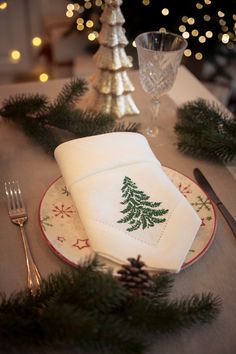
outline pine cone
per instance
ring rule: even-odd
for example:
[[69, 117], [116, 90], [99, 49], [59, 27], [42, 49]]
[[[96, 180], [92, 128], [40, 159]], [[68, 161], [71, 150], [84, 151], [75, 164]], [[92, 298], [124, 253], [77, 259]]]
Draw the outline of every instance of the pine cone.
[[122, 265], [122, 268], [117, 272], [119, 275], [118, 279], [122, 282], [125, 287], [131, 291], [134, 295], [150, 297], [152, 293], [151, 288], [152, 290], [153, 283], [152, 279], [150, 275], [146, 270], [142, 269], [145, 265], [145, 263], [140, 260], [141, 256], [140, 255], [136, 258], [138, 259], [132, 258], [128, 258], [128, 261], [131, 263]]

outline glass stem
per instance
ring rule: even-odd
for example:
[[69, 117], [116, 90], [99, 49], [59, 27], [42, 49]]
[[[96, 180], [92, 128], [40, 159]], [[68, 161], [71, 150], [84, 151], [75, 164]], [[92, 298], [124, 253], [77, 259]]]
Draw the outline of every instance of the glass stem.
[[151, 110], [153, 118], [153, 122], [156, 122], [158, 114], [159, 114], [160, 102], [160, 101], [161, 100], [152, 98], [151, 101]]
[[151, 137], [153, 137], [157, 136], [158, 133], [157, 120], [158, 115], [159, 111], [160, 103], [159, 99], [153, 99], [152, 97], [151, 101], [151, 105], [150, 109], [151, 111], [151, 115], [149, 123], [147, 127], [147, 135]]

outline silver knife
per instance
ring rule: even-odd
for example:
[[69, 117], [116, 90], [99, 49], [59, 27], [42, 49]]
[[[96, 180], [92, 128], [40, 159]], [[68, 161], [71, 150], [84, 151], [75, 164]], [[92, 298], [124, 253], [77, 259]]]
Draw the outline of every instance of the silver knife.
[[200, 170], [196, 167], [193, 171], [195, 179], [203, 190], [204, 190], [209, 197], [216, 205], [223, 215], [225, 219], [230, 227], [235, 237], [236, 237], [236, 221], [221, 201], [207, 180]]

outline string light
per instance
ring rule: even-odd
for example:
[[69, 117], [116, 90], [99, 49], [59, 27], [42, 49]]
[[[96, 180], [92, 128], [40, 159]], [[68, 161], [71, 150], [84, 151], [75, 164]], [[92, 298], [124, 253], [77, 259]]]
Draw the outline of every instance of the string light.
[[213, 36], [213, 32], [211, 31], [207, 31], [205, 34], [206, 37], [208, 38], [212, 38]]
[[220, 18], [219, 23], [221, 26], [225, 26], [226, 25], [226, 21], [222, 19], [221, 20]]
[[66, 12], [66, 16], [70, 18], [71, 17], [73, 17], [73, 11], [69, 11], [69, 10]]
[[211, 17], [207, 14], [206, 13], [203, 17], [204, 21], [210, 21], [211, 19]]
[[0, 10], [5, 10], [6, 9], [8, 5], [7, 2], [2, 2], [0, 5]]
[[201, 35], [198, 39], [200, 43], [205, 43], [206, 41], [206, 37], [202, 35], [202, 37]]
[[42, 39], [39, 37], [34, 37], [32, 40], [32, 42], [33, 46], [38, 47], [42, 44]]
[[83, 31], [85, 27], [82, 23], [78, 23], [80, 24], [77, 24], [77, 30], [82, 31]]
[[195, 23], [195, 19], [193, 17], [189, 17], [187, 21], [187, 22], [189, 25], [193, 25]]
[[88, 20], [86, 23], [86, 27], [91, 28], [95, 25], [94, 24], [92, 20]]
[[[198, 27], [191, 30], [188, 26], [194, 26], [198, 19], [197, 17], [189, 17], [185, 15], [181, 17], [182, 24], [179, 25], [178, 29], [181, 34], [183, 38], [187, 39], [191, 36], [196, 38], [200, 44], [204, 43], [213, 36], [213, 32], [210, 29], [206, 28], [204, 32], [200, 36]], [[236, 33], [236, 24], [235, 22], [233, 29], [232, 27], [231, 32], [224, 19], [225, 13], [219, 9], [215, 13], [214, 18], [213, 16], [203, 12], [202, 16], [203, 20], [207, 22], [215, 20], [215, 15], [218, 16], [219, 25], [221, 26], [221, 32], [222, 32], [219, 36], [221, 42], [227, 44], [231, 41], [235, 41], [235, 35], [233, 31]], [[67, 5], [67, 17], [73, 17], [73, 11], [77, 11], [82, 14], [84, 11], [89, 9], [93, 6], [97, 6], [103, 8], [106, 2], [103, 0], [84, 0], [83, 6], [76, 3], [72, 3]], [[77, 19], [77, 29], [82, 32], [86, 27], [91, 29], [95, 27], [95, 23], [90, 19], [86, 21], [81, 17]], [[196, 0], [195, 6], [198, 11], [212, 4], [212, 0]], [[193, 54], [190, 48], [186, 49], [184, 54], [186, 57], [194, 55], [197, 60], [202, 60], [203, 54], [200, 52]], [[88, 40], [92, 41], [99, 36], [94, 31], [88, 34]], [[161, 14], [165, 16], [169, 15], [171, 9], [165, 7], [161, 9]], [[147, 6], [151, 4], [151, 0], [142, 0], [142, 5]], [[167, 31], [165, 27], [160, 27], [159, 31], [163, 32]], [[232, 16], [233, 19], [236, 23], [236, 14], [235, 12]], [[133, 41], [131, 46], [136, 47], [135, 41]], [[217, 32], [214, 35], [217, 36]]]
[[95, 3], [96, 6], [100, 7], [102, 5], [102, 1], [100, 0], [96, 0]]
[[88, 38], [88, 40], [92, 41], [96, 39], [96, 35], [92, 32], [93, 33], [89, 33]]
[[[200, 1], [195, 4], [197, 10], [194, 11], [199, 15], [194, 17], [182, 16], [181, 19], [182, 23], [178, 28], [183, 38], [187, 39], [191, 36], [196, 37], [196, 41], [202, 44], [213, 37], [217, 38], [230, 49], [235, 48], [236, 34], [236, 13], [231, 14], [218, 10], [214, 14], [211, 12], [209, 6], [206, 11], [206, 5], [208, 6], [212, 4], [212, 0], [197, 0]], [[77, 16], [81, 16], [85, 10], [89, 10], [92, 6], [96, 5], [98, 7], [104, 8], [105, 4], [104, 0], [84, 0], [83, 6], [78, 3], [69, 3], [66, 7], [66, 17], [73, 17], [75, 11], [77, 12]], [[197, 28], [192, 29], [192, 26], [198, 21], [198, 17], [202, 17], [205, 22], [214, 21], [220, 22], [221, 33], [215, 32], [214, 33], [209, 29], [200, 34]], [[76, 21], [77, 23], [77, 30], [83, 31], [86, 27], [92, 31], [88, 35], [88, 40], [93, 41], [98, 38], [99, 33], [91, 30], [94, 28], [95, 22], [90, 19], [86, 21], [81, 17], [78, 17]], [[184, 52], [184, 57], [189, 57], [193, 56], [197, 60], [202, 60], [204, 53], [200, 52], [194, 53], [191, 49], [187, 48]], [[22, 54], [19, 50], [15, 49], [10, 52], [9, 57], [16, 62], [21, 59]], [[42, 43], [42, 38], [35, 36], [37, 37], [32, 38], [32, 46], [39, 47]], [[48, 73], [41, 73], [38, 78], [42, 82], [47, 82], [49, 78]], [[168, 16], [171, 12], [171, 8], [162, 8], [160, 13], [164, 16]], [[7, 8], [9, 2], [5, 1], [0, 1], [0, 11]], [[142, 4], [147, 7], [152, 2], [149, 0], [142, 0]], [[165, 32], [167, 31], [165, 27], [160, 27], [159, 32]], [[234, 21], [232, 25], [227, 21], [230, 15], [230, 21]], [[131, 46], [136, 47], [135, 41], [133, 41]], [[205, 8], [201, 13], [196, 11]], [[208, 14], [203, 12], [209, 12], [212, 16], [212, 17]], [[197, 27], [198, 23], [193, 27]]]
[[224, 17], [225, 15], [222, 11], [218, 11], [217, 15], [218, 13], [218, 17]]
[[44, 83], [48, 81], [49, 77], [47, 73], [41, 73], [39, 76], [39, 81], [43, 82]]
[[67, 10], [69, 11], [73, 11], [75, 9], [74, 4], [71, 3], [67, 5]]
[[230, 34], [223, 34], [221, 39], [222, 43], [227, 44], [228, 43], [230, 38], [229, 35]]
[[180, 33], [181, 32], [185, 32], [186, 30], [186, 26], [184, 25], [180, 25], [179, 28]]
[[197, 37], [199, 35], [199, 31], [196, 29], [194, 29], [194, 31], [193, 29], [191, 33], [193, 37]]
[[195, 55], [195, 59], [198, 60], [202, 60], [203, 58], [203, 54], [201, 52], [197, 52]]
[[79, 11], [80, 7], [81, 6], [77, 3], [72, 4], [74, 5], [74, 9], [75, 11]]
[[89, 1], [87, 1], [84, 5], [84, 6], [86, 9], [90, 9], [92, 7], [92, 3]]
[[188, 31], [186, 31], [182, 33], [182, 37], [186, 39], [187, 39], [191, 36], [190, 35]]
[[84, 23], [84, 19], [81, 17], [80, 17], [76, 20], [77, 24], [83, 24]]
[[12, 60], [17, 61], [20, 59], [21, 55], [20, 51], [18, 50], [12, 50], [10, 54]]
[[190, 49], [186, 49], [184, 52], [184, 54], [186, 57], [190, 57], [192, 55], [192, 51]]
[[183, 16], [181, 20], [182, 20], [183, 23], [187, 23], [188, 19], [188, 17], [187, 16]]
[[228, 26], [222, 26], [222, 28], [221, 28], [223, 32], [227, 32], [229, 30]]
[[162, 15], [166, 16], [169, 15], [169, 9], [165, 8], [163, 8], [161, 12], [162, 14]]
[[204, 6], [200, 3], [196, 3], [196, 8], [198, 9], [202, 9], [203, 7]]

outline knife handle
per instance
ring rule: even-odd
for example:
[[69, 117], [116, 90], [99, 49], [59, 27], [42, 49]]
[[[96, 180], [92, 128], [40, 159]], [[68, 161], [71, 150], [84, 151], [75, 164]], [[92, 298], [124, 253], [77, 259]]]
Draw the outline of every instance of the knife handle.
[[226, 208], [220, 201], [218, 204], [217, 202], [217, 206], [218, 208], [224, 216], [234, 235], [236, 238], [236, 221], [230, 213]]

